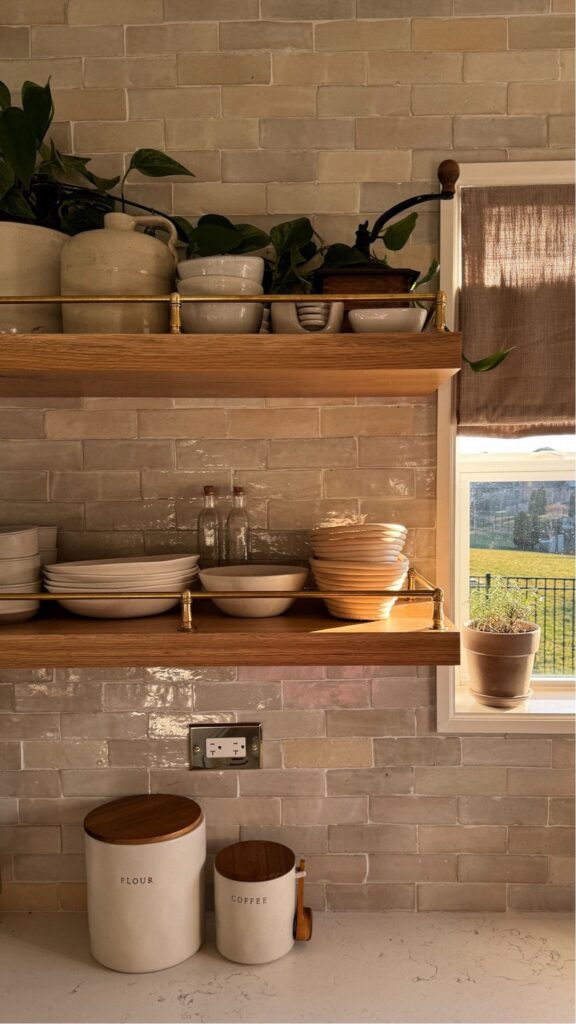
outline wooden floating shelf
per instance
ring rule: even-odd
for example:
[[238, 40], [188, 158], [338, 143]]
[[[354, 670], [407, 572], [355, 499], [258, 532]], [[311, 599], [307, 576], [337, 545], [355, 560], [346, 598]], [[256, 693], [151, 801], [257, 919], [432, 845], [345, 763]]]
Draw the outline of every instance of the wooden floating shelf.
[[430, 601], [398, 603], [387, 621], [351, 622], [332, 618], [318, 602], [298, 602], [286, 615], [267, 619], [237, 619], [225, 616], [207, 602], [200, 608], [196, 605], [193, 616], [198, 630], [192, 633], [179, 633], [180, 612], [147, 618], [120, 620], [100, 620], [76, 617], [58, 609], [45, 612], [25, 623], [0, 626], [0, 668], [146, 666], [306, 665], [457, 665], [460, 660], [460, 637], [454, 625], [447, 620], [446, 631], [431, 631], [432, 605]]
[[274, 334], [238, 335], [109, 335], [25, 334], [0, 336], [0, 395], [14, 397], [65, 396], [285, 397], [422, 396], [431, 394], [459, 371], [461, 362], [461, 334], [451, 332], [428, 331], [424, 333], [381, 334], [287, 335]]

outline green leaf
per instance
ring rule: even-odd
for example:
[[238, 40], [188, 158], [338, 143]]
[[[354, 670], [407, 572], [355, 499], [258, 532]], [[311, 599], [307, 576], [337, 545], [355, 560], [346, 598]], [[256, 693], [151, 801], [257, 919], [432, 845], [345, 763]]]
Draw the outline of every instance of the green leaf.
[[0, 109], [5, 109], [11, 106], [11, 93], [8, 87], [4, 82], [0, 81]]
[[37, 142], [34, 129], [27, 116], [19, 107], [9, 107], [0, 113], [0, 150], [12, 169], [16, 178], [20, 180], [24, 185], [28, 185], [34, 171], [37, 153]]
[[476, 361], [471, 361], [463, 354], [463, 360], [473, 371], [479, 373], [484, 372], [488, 372], [494, 369], [504, 361], [509, 353], [514, 349], [512, 348], [495, 352], [488, 356]]
[[14, 174], [10, 166], [3, 160], [0, 164], [0, 198], [1, 200], [12, 187], [14, 183]]
[[414, 211], [405, 217], [389, 226], [380, 236], [386, 248], [392, 251], [397, 251], [402, 249], [407, 242], [416, 224], [418, 215]]
[[108, 192], [118, 184], [120, 180], [119, 176], [112, 178], [103, 178], [94, 174], [88, 169], [87, 165], [91, 159], [62, 153], [55, 151], [56, 161], [64, 176], [69, 177], [80, 177], [87, 181], [100, 191], [104, 192]]
[[168, 219], [172, 220], [176, 227], [178, 232], [179, 239], [184, 242], [189, 242], [195, 229], [191, 223], [185, 218], [178, 216], [170, 216]]
[[426, 273], [416, 280], [409, 290], [413, 291], [417, 288], [427, 283], [436, 276], [439, 268], [439, 262], [435, 259], [433, 259]]
[[233, 252], [238, 255], [251, 252], [262, 249], [270, 245], [270, 237], [267, 233], [252, 225], [248, 224], [239, 224], [235, 226], [236, 233], [239, 238], [239, 242]]
[[238, 241], [237, 233], [229, 228], [215, 224], [199, 224], [193, 231], [189, 241], [190, 247], [195, 255], [206, 256], [222, 255], [234, 250]]
[[194, 174], [180, 163], [170, 157], [166, 154], [154, 149], [139, 149], [132, 155], [127, 173], [132, 170], [138, 170], [141, 174], [151, 177], [160, 177], [172, 175], [184, 175], [194, 177]]
[[49, 81], [44, 87], [30, 81], [25, 81], [22, 87], [22, 108], [34, 130], [37, 141], [41, 143], [53, 119], [54, 109], [53, 101]]
[[369, 261], [357, 248], [340, 243], [336, 243], [329, 246], [325, 253], [324, 262], [324, 266], [328, 268], [334, 268], [351, 266], [361, 264], [366, 265]]
[[234, 230], [235, 228], [234, 224], [227, 218], [223, 216], [215, 214], [206, 214], [199, 218], [197, 225], [200, 226], [207, 224], [211, 224], [229, 228], [229, 229]]
[[303, 217], [272, 227], [270, 234], [270, 239], [275, 249], [278, 254], [291, 250], [293, 246], [301, 246], [305, 245], [312, 240], [314, 234], [312, 225], [308, 218]]
[[20, 220], [29, 221], [35, 221], [36, 217], [34, 211], [30, 206], [22, 194], [18, 187], [14, 187], [0, 200], [0, 210], [10, 215], [10, 219], [16, 218]]

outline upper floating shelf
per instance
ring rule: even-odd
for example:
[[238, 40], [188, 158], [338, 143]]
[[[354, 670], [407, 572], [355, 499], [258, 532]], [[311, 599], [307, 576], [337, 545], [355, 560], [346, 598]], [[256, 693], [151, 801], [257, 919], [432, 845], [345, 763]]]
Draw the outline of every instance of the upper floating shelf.
[[431, 394], [459, 371], [461, 362], [461, 334], [445, 331], [430, 331], [423, 333], [379, 334], [290, 335], [276, 334], [235, 335], [227, 334], [205, 335], [106, 335], [30, 334], [0, 335], [0, 395], [15, 397], [63, 396], [270, 397], [423, 396]]

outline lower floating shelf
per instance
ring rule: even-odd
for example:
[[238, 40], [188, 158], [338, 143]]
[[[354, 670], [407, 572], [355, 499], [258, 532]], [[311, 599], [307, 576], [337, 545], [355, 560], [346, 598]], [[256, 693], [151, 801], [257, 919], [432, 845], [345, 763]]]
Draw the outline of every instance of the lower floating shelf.
[[50, 609], [26, 623], [0, 626], [0, 668], [146, 666], [184, 667], [190, 665], [220, 666], [307, 665], [458, 665], [460, 660], [460, 637], [456, 627], [447, 620], [445, 631], [431, 630], [432, 601], [399, 602], [387, 621], [351, 622], [332, 618], [318, 602], [301, 601], [285, 615], [266, 619], [238, 619], [225, 616], [206, 602], [202, 608], [194, 611], [195, 633], [179, 633], [180, 612], [148, 618], [117, 620], [86, 619]]

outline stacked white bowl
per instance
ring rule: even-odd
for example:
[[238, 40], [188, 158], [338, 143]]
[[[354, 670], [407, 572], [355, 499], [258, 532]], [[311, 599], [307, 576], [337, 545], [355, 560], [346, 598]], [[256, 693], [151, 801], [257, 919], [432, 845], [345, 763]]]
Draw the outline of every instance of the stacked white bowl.
[[[321, 527], [311, 533], [311, 545], [316, 557], [310, 560], [313, 574], [318, 590], [339, 591], [401, 590], [407, 575], [409, 564], [408, 559], [401, 553], [406, 539], [406, 528], [399, 524], [378, 523], [369, 525], [355, 524], [349, 526]], [[326, 599], [325, 603], [331, 614], [338, 618], [358, 620], [387, 619], [397, 598], [376, 595], [372, 597], [358, 597], [352, 596]]]
[[[91, 560], [47, 565], [44, 569], [44, 581], [46, 589], [52, 594], [79, 593], [110, 593], [110, 598], [94, 600], [78, 598], [63, 598], [58, 602], [69, 611], [90, 618], [133, 618], [161, 614], [178, 604], [179, 597], [155, 597], [154, 592], [180, 592], [191, 587], [197, 578], [199, 555], [167, 555]], [[120, 596], [122, 592], [150, 594], [149, 598], [135, 600]]]
[[[260, 257], [230, 255], [199, 258], [183, 261], [178, 264], [178, 290], [181, 296], [212, 295], [230, 296], [239, 295], [263, 295], [264, 260]], [[228, 303], [197, 302], [181, 304], [181, 319], [185, 333], [256, 333], [260, 331], [263, 317], [263, 304], [258, 302]]]
[[25, 594], [39, 592], [41, 585], [40, 577], [41, 565], [38, 547], [38, 527], [2, 526], [0, 530], [0, 593], [8, 593], [23, 594], [22, 600], [0, 600], [0, 622], [14, 622], [25, 621], [35, 615], [39, 607], [39, 601], [25, 599]]

